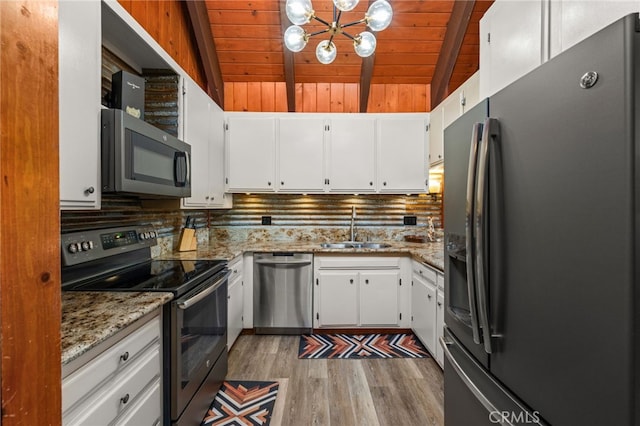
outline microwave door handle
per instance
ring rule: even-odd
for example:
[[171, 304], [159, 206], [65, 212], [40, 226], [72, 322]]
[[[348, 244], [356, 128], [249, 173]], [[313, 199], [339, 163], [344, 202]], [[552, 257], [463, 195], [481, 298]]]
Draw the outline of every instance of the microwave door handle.
[[183, 170], [186, 171], [186, 165], [184, 169], [183, 169], [182, 166], [183, 161], [187, 165], [187, 152], [175, 152], [174, 157], [174, 178], [175, 186], [182, 187], [186, 186], [186, 179], [184, 179], [184, 174]]
[[488, 202], [487, 177], [488, 177], [489, 145], [498, 134], [499, 124], [497, 120], [493, 118], [487, 118], [484, 124], [478, 159], [475, 210], [475, 229], [476, 245], [475, 249], [476, 263], [476, 281], [478, 312], [483, 335], [484, 347], [486, 353], [491, 354], [493, 351], [490, 326], [488, 314], [488, 300], [485, 280], [486, 274], [485, 268], [487, 257], [485, 246], [486, 234], [485, 236], [486, 224], [486, 203]]
[[482, 131], [482, 123], [475, 123], [473, 127], [468, 169], [466, 196], [465, 223], [466, 265], [467, 277], [468, 295], [470, 311], [470, 317], [473, 339], [476, 344], [480, 344], [480, 330], [478, 313], [476, 305], [477, 295], [476, 297], [475, 274], [473, 230], [475, 219], [474, 203], [475, 193], [477, 157], [479, 138]]
[[185, 181], [186, 183], [190, 183], [191, 174], [190, 169], [190, 165], [191, 161], [190, 154], [189, 152], [185, 151], [186, 171]]

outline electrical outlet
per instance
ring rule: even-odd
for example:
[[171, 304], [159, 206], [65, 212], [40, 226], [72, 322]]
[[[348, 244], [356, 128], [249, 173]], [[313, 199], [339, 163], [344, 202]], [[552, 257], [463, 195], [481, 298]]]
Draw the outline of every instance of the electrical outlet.
[[404, 225], [417, 225], [417, 217], [415, 216], [404, 216]]
[[271, 216], [262, 216], [262, 219], [261, 224], [264, 225], [271, 225], [272, 221], [272, 220]]

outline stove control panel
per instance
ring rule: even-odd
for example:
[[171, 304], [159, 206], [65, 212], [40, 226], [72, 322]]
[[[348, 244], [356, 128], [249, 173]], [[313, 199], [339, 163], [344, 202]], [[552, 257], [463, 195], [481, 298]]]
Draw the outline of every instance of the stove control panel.
[[114, 255], [150, 247], [157, 244], [157, 234], [155, 230], [148, 226], [138, 227], [129, 227], [113, 228], [83, 231], [69, 233], [61, 235], [61, 247], [63, 266], [69, 266], [103, 258]]

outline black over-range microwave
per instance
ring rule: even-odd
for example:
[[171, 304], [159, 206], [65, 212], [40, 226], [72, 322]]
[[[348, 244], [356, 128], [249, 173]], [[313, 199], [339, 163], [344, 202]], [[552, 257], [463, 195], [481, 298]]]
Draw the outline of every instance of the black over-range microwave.
[[191, 197], [191, 146], [154, 126], [130, 115], [119, 109], [104, 109], [101, 113], [101, 175], [103, 192], [116, 192], [158, 197]]

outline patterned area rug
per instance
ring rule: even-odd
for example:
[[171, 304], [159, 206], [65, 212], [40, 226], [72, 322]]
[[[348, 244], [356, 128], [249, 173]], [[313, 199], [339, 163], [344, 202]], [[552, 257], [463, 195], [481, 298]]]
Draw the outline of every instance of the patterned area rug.
[[339, 359], [361, 359], [384, 358], [423, 358], [429, 356], [425, 348], [414, 334], [374, 334], [360, 335], [338, 334], [313, 334], [301, 336], [299, 348], [299, 358], [318, 359], [326, 358]]
[[273, 411], [278, 390], [278, 382], [225, 381], [216, 395], [212, 404], [204, 418], [202, 425], [269, 425]]

